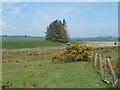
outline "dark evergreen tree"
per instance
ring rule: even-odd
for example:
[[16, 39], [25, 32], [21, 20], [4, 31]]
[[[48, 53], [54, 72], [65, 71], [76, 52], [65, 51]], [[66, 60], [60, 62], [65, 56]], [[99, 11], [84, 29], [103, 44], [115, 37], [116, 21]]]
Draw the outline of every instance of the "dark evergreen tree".
[[56, 20], [51, 23], [47, 28], [46, 36], [46, 40], [49, 40], [61, 42], [68, 42], [69, 40], [69, 38], [67, 34], [67, 28], [65, 19], [64, 18], [62, 23], [60, 20]]

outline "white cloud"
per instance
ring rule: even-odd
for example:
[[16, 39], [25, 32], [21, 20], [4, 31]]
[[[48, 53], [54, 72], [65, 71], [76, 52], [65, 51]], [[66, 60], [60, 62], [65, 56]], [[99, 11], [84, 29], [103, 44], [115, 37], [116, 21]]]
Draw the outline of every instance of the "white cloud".
[[0, 36], [2, 34], [2, 30], [5, 25], [6, 27], [6, 22], [2, 21], [0, 21]]
[[10, 35], [14, 35], [24, 33], [20, 31], [23, 30], [22, 28], [16, 25], [12, 25], [7, 23], [3, 23], [2, 28], [2, 35], [7, 35], [5, 34]]
[[0, 3], [0, 12], [1, 14], [3, 10], [2, 7], [2, 3]]
[[3, 16], [2, 19], [4, 20], [9, 18], [7, 16]]
[[28, 5], [29, 4], [25, 4], [17, 6], [11, 5], [6, 8], [9, 8], [9, 11], [7, 11], [11, 14], [17, 14], [21, 12], [22, 10], [23, 9], [27, 7]]
[[14, 25], [11, 25], [4, 21], [0, 21], [0, 25], [2, 28], [2, 30], [7, 30], [5, 29], [12, 30], [18, 30], [18, 27]]
[[21, 12], [21, 11], [19, 8], [15, 8], [11, 11], [9, 12], [12, 14], [16, 14]]
[[3, 26], [7, 25], [6, 24], [6, 22], [0, 21], [0, 27]]
[[3, 11], [2, 7], [1, 9], [0, 7], [0, 13], [4, 12]]
[[68, 9], [63, 9], [59, 11], [60, 13], [65, 14], [71, 13], [73, 10], [74, 9], [66, 8]]

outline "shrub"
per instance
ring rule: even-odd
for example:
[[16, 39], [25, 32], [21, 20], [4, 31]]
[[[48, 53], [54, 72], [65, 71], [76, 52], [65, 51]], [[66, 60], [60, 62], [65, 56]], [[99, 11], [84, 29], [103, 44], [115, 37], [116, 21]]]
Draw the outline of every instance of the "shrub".
[[52, 57], [52, 61], [55, 63], [62, 62], [69, 62], [82, 61], [87, 61], [88, 57], [93, 49], [93, 48], [89, 46], [87, 46], [83, 45], [85, 46], [77, 44], [73, 44], [68, 46], [67, 46], [65, 50], [62, 54], [56, 55]]

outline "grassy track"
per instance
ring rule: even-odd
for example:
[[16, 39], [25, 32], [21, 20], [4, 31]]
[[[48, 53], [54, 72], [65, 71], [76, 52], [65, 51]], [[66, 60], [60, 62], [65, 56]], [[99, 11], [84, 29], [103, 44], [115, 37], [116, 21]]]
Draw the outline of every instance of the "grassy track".
[[50, 47], [48, 46], [52, 47], [51, 46], [53, 47], [56, 46], [60, 46], [64, 44], [56, 42], [46, 41], [3, 41], [2, 44], [2, 48], [5, 49], [15, 49], [24, 48], [28, 48], [41, 47], [47, 47], [45, 46]]
[[[56, 53], [53, 49], [53, 52], [48, 53], [44, 53], [32, 55], [30, 55], [26, 52], [22, 53], [14, 53], [14, 51], [5, 53], [3, 53], [3, 60], [7, 62], [3, 63], [3, 85], [7, 87], [7, 86], [11, 88], [32, 88], [32, 87], [36, 88], [40, 87], [38, 88], [108, 88], [112, 86], [102, 82], [99, 75], [91, 66], [88, 62], [77, 62], [73, 63], [57, 64], [52, 64], [51, 61], [51, 57], [59, 52], [61, 50], [57, 50]], [[24, 62], [18, 62], [18, 60], [22, 60]], [[29, 61], [25, 61], [26, 57]]]

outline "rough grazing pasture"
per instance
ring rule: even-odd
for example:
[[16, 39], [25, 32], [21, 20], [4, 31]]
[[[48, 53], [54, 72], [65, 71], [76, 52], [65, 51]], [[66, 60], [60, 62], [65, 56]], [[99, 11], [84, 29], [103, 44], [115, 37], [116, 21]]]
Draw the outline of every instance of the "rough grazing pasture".
[[112, 87], [112, 86], [101, 81], [101, 79], [99, 75], [92, 67], [89, 62], [77, 62], [73, 63], [55, 64], [51, 63], [51, 57], [63, 51], [64, 47], [40, 47], [42, 48], [22, 49], [12, 49], [8, 50], [4, 49], [2, 52], [3, 56], [3, 83], [2, 87], [5, 88], [9, 87], [12, 88], [53, 88], [108, 88]]
[[[7, 42], [4, 41], [3, 44], [4, 49], [2, 49], [2, 60], [3, 64], [2, 68], [3, 72], [3, 88], [9, 87], [12, 88], [23, 88], [21, 87], [28, 88], [33, 88], [31, 87], [38, 88], [108, 88], [113, 87], [109, 84], [107, 84], [103, 82], [102, 81], [99, 74], [93, 69], [91, 64], [87, 62], [63, 63], [65, 64], [53, 64], [51, 58], [53, 56], [63, 51], [65, 47], [64, 44], [47, 41], [38, 41], [40, 42], [34, 41], [15, 41]], [[110, 44], [110, 46], [114, 44], [115, 43], [108, 44], [104, 42], [105, 43], [99, 43], [91, 44], [92, 46], [96, 46], [98, 44], [99, 47], [104, 44], [104, 47], [106, 44], [108, 48], [103, 48], [95, 49], [94, 52], [97, 53], [105, 55], [108, 55], [115, 59], [117, 58], [118, 54], [118, 50], [115, 46], [115, 48], [108, 47]], [[116, 64], [116, 60], [113, 60], [113, 65]], [[86, 43], [83, 43], [83, 45], [86, 44]], [[87, 43], [88, 44], [90, 45], [90, 43]], [[11, 42], [12, 42], [14, 43], [12, 44]], [[19, 43], [23, 42], [22, 43], [22, 44]], [[31, 44], [33, 43], [34, 45]], [[35, 47], [37, 48], [32, 48]], [[12, 49], [15, 48], [17, 49]], [[21, 48], [23, 49], [18, 49]]]

